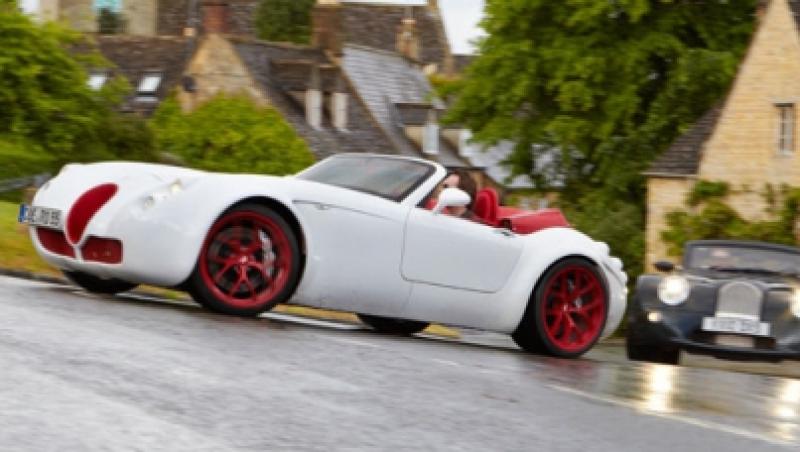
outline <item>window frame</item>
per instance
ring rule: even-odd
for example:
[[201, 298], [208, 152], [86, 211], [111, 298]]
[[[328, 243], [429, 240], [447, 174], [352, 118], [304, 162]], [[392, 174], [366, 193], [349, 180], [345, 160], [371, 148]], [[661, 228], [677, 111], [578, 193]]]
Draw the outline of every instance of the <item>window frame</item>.
[[789, 156], [794, 155], [795, 151], [796, 143], [797, 116], [796, 107], [794, 102], [776, 102], [774, 105], [777, 111], [778, 119], [776, 146], [777, 155], [782, 156]]

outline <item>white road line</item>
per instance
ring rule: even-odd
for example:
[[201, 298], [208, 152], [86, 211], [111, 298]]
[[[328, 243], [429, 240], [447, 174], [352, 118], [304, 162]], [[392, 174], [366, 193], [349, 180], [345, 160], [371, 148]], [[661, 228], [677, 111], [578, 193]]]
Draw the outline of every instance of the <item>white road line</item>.
[[325, 327], [343, 330], [361, 330], [364, 328], [357, 325], [321, 320], [309, 318], [274, 312], [268, 312], [261, 315], [258, 317], [281, 321], [285, 321], [300, 324]]
[[622, 407], [629, 408], [642, 414], [687, 424], [706, 429], [730, 434], [746, 438], [769, 443], [774, 445], [785, 446], [795, 448], [796, 444], [792, 442], [785, 441], [760, 434], [752, 431], [714, 422], [688, 417], [684, 414], [679, 415], [645, 410], [635, 404], [635, 403], [595, 394], [559, 385], [547, 385], [556, 390], [589, 399]]

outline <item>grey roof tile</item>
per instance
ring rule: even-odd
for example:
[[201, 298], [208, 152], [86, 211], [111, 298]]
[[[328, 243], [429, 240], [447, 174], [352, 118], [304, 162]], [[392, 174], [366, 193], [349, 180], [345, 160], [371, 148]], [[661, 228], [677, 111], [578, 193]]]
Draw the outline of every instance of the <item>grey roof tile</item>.
[[707, 112], [683, 134], [676, 139], [669, 148], [660, 155], [651, 165], [645, 175], [689, 176], [697, 174], [703, 147], [712, 134], [717, 124], [723, 109], [723, 104], [721, 103], [713, 107]]
[[[419, 103], [431, 103], [432, 86], [416, 64], [394, 52], [353, 45], [346, 45], [342, 61], [342, 67], [357, 93], [395, 147], [403, 154], [420, 157], [420, 151], [416, 145], [407, 138], [402, 128], [402, 121], [396, 104]], [[429, 157], [448, 167], [462, 167], [469, 166], [445, 140], [441, 140], [439, 154]], [[434, 107], [439, 108], [444, 106], [434, 100]]]

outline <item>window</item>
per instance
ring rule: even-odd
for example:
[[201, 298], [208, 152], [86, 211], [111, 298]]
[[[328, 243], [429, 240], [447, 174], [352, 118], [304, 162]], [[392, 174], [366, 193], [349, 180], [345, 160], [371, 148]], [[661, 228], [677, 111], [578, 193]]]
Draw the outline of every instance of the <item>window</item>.
[[795, 142], [795, 108], [794, 104], [788, 103], [783, 104], [776, 104], [779, 117], [778, 144], [778, 154], [791, 154], [794, 152]]
[[108, 78], [108, 74], [104, 72], [91, 72], [87, 84], [91, 89], [97, 91], [101, 89], [104, 85]]
[[152, 73], [150, 74], [145, 74], [141, 79], [137, 88], [137, 94], [136, 101], [157, 101], [156, 95], [160, 84], [162, 80], [162, 75], [159, 73]]

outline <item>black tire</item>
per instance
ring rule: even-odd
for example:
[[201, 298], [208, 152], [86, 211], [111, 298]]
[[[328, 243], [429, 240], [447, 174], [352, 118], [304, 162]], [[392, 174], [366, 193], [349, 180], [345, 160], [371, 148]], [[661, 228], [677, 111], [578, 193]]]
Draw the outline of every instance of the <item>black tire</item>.
[[72, 271], [62, 270], [66, 278], [76, 285], [91, 293], [104, 294], [115, 294], [132, 290], [139, 285], [116, 279], [102, 279], [98, 277], [84, 273]]
[[[202, 306], [212, 311], [224, 314], [249, 317], [258, 315], [289, 299], [298, 285], [302, 258], [298, 240], [294, 231], [280, 214], [263, 205], [247, 203], [235, 206], [222, 214], [211, 227], [201, 248], [195, 268], [186, 284], [189, 294]], [[238, 247], [231, 244], [238, 240]], [[238, 281], [232, 282], [231, 276]], [[248, 292], [251, 296], [245, 297]]]
[[[595, 264], [581, 258], [574, 257], [561, 260], [548, 269], [539, 281], [530, 299], [522, 320], [511, 337], [519, 347], [528, 352], [564, 358], [577, 358], [593, 347], [599, 338], [604, 328], [608, 314], [609, 300], [607, 284], [602, 274]], [[549, 302], [545, 298], [547, 290], [554, 278], [561, 277], [563, 271], [574, 268], [579, 269], [583, 274], [592, 275], [597, 285], [593, 292], [596, 299], [591, 305], [597, 304], [594, 309], [602, 309], [602, 319], [592, 319], [591, 325], [588, 319], [584, 325], [592, 329], [592, 335], [582, 343], [576, 344], [575, 348], [566, 349], [556, 343], [547, 331], [545, 325], [547, 318], [543, 304]], [[577, 305], [576, 309], [583, 309]]]
[[409, 335], [421, 332], [430, 325], [429, 323], [420, 321], [390, 318], [364, 314], [357, 314], [360, 320], [377, 332], [384, 334], [401, 335]]
[[661, 345], [640, 343], [628, 337], [626, 340], [626, 351], [628, 359], [634, 361], [652, 362], [653, 363], [678, 365], [680, 357], [680, 349], [673, 347], [666, 347]]

